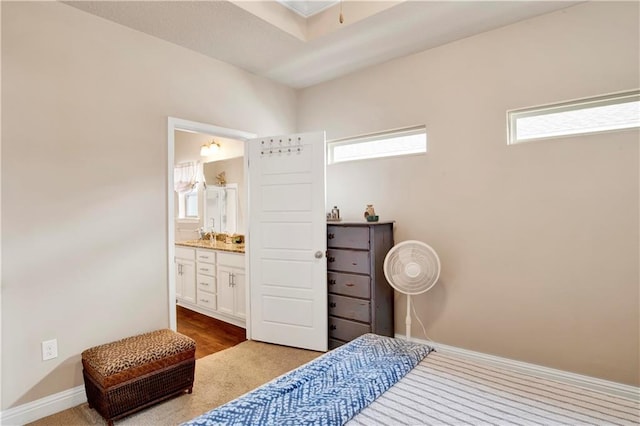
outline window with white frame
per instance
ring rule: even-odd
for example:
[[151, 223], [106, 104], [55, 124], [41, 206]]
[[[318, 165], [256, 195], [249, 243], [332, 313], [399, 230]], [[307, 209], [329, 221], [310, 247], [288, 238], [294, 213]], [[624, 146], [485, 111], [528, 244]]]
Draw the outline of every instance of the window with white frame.
[[640, 90], [584, 99], [539, 107], [508, 111], [508, 143], [513, 144], [521, 142], [580, 134], [584, 134], [635, 128], [640, 127]]
[[401, 129], [335, 140], [328, 142], [328, 160], [329, 164], [351, 161], [405, 155], [426, 153], [427, 149], [427, 139], [425, 126], [418, 126], [414, 127]]
[[204, 181], [202, 170], [202, 164], [199, 162], [189, 162], [179, 164], [174, 167], [174, 188], [178, 195], [178, 213], [177, 220], [186, 219], [193, 220], [198, 219], [198, 189]]
[[196, 186], [191, 191], [183, 192], [178, 193], [178, 219], [198, 219], [198, 187]]

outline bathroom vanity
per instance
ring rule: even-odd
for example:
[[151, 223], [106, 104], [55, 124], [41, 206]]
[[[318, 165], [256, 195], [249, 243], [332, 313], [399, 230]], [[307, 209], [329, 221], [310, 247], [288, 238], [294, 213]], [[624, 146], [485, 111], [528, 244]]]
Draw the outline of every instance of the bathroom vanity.
[[227, 244], [217, 241], [197, 240], [176, 243], [175, 249], [176, 299], [177, 304], [186, 308], [200, 313], [244, 328], [246, 324], [246, 289], [244, 244]]

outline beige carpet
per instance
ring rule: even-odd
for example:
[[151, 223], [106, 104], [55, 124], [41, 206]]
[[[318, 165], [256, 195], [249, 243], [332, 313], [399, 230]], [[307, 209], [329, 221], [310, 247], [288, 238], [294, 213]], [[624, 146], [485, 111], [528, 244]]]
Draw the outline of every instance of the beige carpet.
[[[115, 422], [116, 425], [175, 425], [193, 418], [227, 402], [319, 356], [322, 353], [252, 341], [246, 341], [236, 346], [200, 359], [196, 360], [195, 379], [193, 393], [179, 396]], [[94, 410], [85, 403], [29, 424], [40, 426], [103, 425], [107, 422]]]

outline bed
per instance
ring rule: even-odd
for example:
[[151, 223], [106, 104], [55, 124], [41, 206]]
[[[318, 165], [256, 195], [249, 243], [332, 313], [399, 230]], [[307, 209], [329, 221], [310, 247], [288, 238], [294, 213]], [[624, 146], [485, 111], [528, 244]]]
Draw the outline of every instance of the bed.
[[436, 425], [486, 425], [636, 425], [640, 424], [639, 401], [610, 395], [477, 363], [461, 357], [437, 352], [429, 346], [373, 334], [366, 334], [230, 402], [184, 424], [188, 426], [219, 425]]

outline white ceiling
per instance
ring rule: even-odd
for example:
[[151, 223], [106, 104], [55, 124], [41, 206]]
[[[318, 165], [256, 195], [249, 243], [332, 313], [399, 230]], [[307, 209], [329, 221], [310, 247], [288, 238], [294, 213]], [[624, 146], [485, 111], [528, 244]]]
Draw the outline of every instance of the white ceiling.
[[[575, 1], [394, 1], [384, 5], [380, 2], [344, 1], [345, 24], [337, 24], [341, 4], [337, 4], [307, 19], [303, 19], [275, 1], [251, 2], [234, 2], [223, 0], [210, 1], [64, 1], [68, 5], [242, 68], [248, 71], [296, 88], [302, 88], [335, 78], [366, 67], [417, 52], [579, 3]], [[373, 14], [360, 13], [368, 3], [372, 4]], [[325, 29], [318, 31], [319, 25], [325, 25]]]

